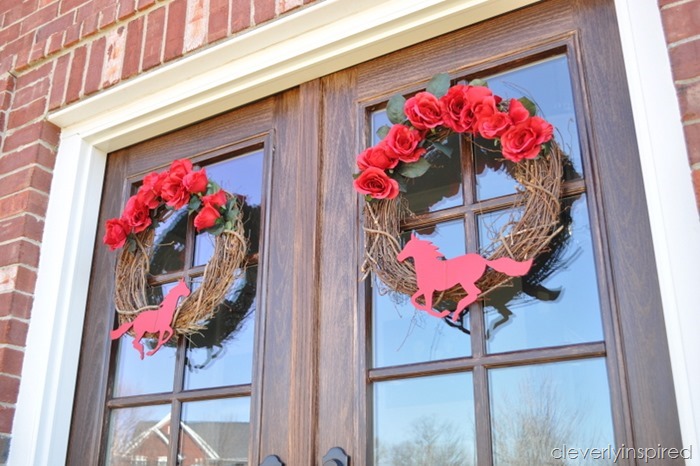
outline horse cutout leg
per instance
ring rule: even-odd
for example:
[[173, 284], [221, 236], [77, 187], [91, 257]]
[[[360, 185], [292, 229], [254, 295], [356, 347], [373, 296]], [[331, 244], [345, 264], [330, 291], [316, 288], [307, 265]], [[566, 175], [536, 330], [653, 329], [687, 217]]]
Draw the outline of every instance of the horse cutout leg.
[[[432, 290], [430, 293], [419, 290], [411, 297], [411, 302], [417, 309], [425, 311], [429, 313], [430, 315], [441, 318], [447, 316], [450, 312], [449, 310], [438, 312], [432, 308]], [[417, 298], [422, 295], [423, 295], [425, 301], [425, 305], [421, 305], [417, 300]]]
[[455, 310], [452, 314], [452, 321], [457, 322], [460, 316], [468, 307], [470, 305], [475, 302], [478, 296], [482, 291], [472, 283], [468, 281], [460, 283], [467, 295], [459, 301]]

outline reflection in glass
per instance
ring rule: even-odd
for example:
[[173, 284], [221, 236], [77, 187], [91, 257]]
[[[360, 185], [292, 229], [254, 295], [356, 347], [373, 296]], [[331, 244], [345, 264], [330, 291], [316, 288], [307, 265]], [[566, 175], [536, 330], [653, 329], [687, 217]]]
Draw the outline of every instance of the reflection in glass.
[[[489, 370], [489, 382], [491, 390], [491, 408], [494, 466], [523, 466], [553, 464], [565, 464], [560, 461], [553, 462], [552, 449], [567, 447], [578, 449], [604, 448], [614, 444], [610, 398], [605, 363], [605, 359], [589, 359], [529, 366]], [[612, 464], [612, 460], [592, 460], [588, 462], [582, 461], [575, 464]]]
[[[443, 143], [451, 150], [450, 156], [438, 150], [432, 150], [424, 156], [431, 164], [431, 168], [422, 176], [407, 181], [405, 197], [408, 201], [410, 210], [417, 214], [441, 210], [461, 205], [463, 201], [462, 190], [462, 176], [460, 150], [460, 136], [453, 135]], [[384, 110], [372, 112], [371, 119], [372, 123], [373, 145], [378, 143], [381, 139], [376, 132], [383, 126], [392, 126]]]
[[[172, 339], [161, 347], [156, 353], [141, 360], [139, 354], [132, 344], [134, 339], [130, 334], [126, 334], [119, 339], [118, 344], [113, 396], [118, 397], [172, 391], [175, 368], [175, 357], [176, 349], [174, 343], [176, 339]], [[147, 291], [149, 304], [158, 305], [175, 283], [167, 284], [149, 287]], [[146, 352], [156, 347], [157, 338], [142, 338], [140, 341]]]
[[[259, 247], [259, 237], [260, 233], [263, 172], [263, 150], [258, 150], [247, 154], [235, 157], [205, 167], [209, 178], [217, 183], [229, 193], [237, 195], [242, 204], [245, 234], [249, 241], [249, 254], [257, 254]], [[195, 241], [194, 266], [204, 265], [210, 260], [214, 249], [214, 237], [207, 233], [197, 235]]]
[[474, 402], [471, 372], [374, 383], [374, 466], [421, 466], [425, 465], [456, 466], [468, 466], [476, 464]]
[[[560, 218], [561, 232], [551, 241], [549, 251], [539, 254], [528, 276], [513, 279], [513, 286], [500, 288], [487, 296], [485, 304], [487, 346], [488, 352], [500, 352], [599, 341], [603, 340], [600, 305], [590, 227], [585, 195], [563, 199], [563, 212]], [[486, 230], [500, 228], [493, 213], [479, 218], [480, 240], [484, 240]]]
[[[373, 323], [373, 351], [374, 367], [380, 367], [467, 356], [471, 354], [468, 314], [464, 314], [462, 322], [455, 324], [449, 319], [437, 319], [425, 312], [416, 309], [409, 301], [409, 297], [398, 293], [388, 293], [382, 283], [376, 279], [373, 283], [372, 313]], [[450, 258], [465, 254], [465, 233], [463, 221], [457, 220], [414, 231], [418, 237], [432, 241], [446, 257]], [[434, 307], [438, 309], [455, 309], [455, 303], [444, 301]], [[408, 232], [401, 237], [404, 242], [409, 239], [410, 233]]]
[[245, 397], [183, 403], [179, 439], [179, 451], [177, 465], [182, 466], [201, 466], [206, 465], [229, 466], [247, 465], [250, 433], [250, 397]]
[[[570, 158], [565, 164], [565, 172], [564, 176], [565, 180], [581, 179], [583, 172], [571, 82], [567, 58], [563, 55], [494, 75], [484, 77], [492, 91], [505, 99], [527, 97], [538, 105], [538, 114], [550, 122], [555, 128], [555, 140]], [[515, 184], [508, 172], [513, 169], [511, 163], [503, 164], [499, 161], [495, 160], [492, 153], [478, 147], [491, 148], [492, 142], [479, 140], [475, 152], [475, 163], [477, 199], [482, 200], [513, 193]]]
[[176, 211], [168, 211], [166, 219], [158, 223], [155, 229], [154, 244], [154, 249], [150, 265], [150, 274], [153, 275], [175, 272], [183, 269], [185, 264], [185, 249], [188, 214], [187, 207]]
[[240, 278], [235, 281], [223, 302], [219, 305], [213, 318], [204, 324], [205, 328], [188, 338], [188, 346], [185, 364], [185, 389], [192, 389], [232, 385], [246, 384], [251, 382], [255, 326], [257, 267], [248, 267]]
[[105, 465], [110, 466], [157, 465], [166, 465], [169, 451], [170, 425], [170, 404], [164, 405], [117, 409], [112, 410], [110, 418]]

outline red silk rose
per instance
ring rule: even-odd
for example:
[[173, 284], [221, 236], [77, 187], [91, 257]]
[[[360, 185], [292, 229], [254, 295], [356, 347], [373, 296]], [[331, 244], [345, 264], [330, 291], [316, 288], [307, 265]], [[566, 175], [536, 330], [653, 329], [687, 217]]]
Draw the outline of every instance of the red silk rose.
[[127, 237], [131, 230], [129, 226], [121, 219], [114, 218], [106, 221], [106, 231], [102, 241], [113, 251], [121, 247], [125, 244]]
[[169, 176], [164, 182], [162, 187], [161, 196], [166, 203], [168, 205], [176, 209], [179, 209], [187, 204], [190, 199], [190, 193], [184, 185], [181, 178], [173, 177]]
[[493, 96], [492, 91], [486, 87], [482, 86], [456, 85], [449, 89], [445, 95], [440, 99], [441, 108], [443, 113], [444, 125], [455, 132], [462, 133], [471, 133], [475, 132], [477, 119], [481, 116], [485, 117], [495, 113], [497, 101]]
[[511, 98], [508, 111], [513, 124], [518, 124], [523, 122], [530, 117], [530, 113], [519, 100]]
[[224, 206], [227, 202], [227, 198], [225, 192], [221, 189], [213, 194], [202, 197], [202, 203], [205, 205], [209, 204], [217, 208]]
[[388, 177], [388, 175], [381, 169], [373, 167], [369, 167], [364, 171], [355, 179], [354, 184], [356, 190], [363, 194], [369, 195], [373, 198], [378, 199], [382, 199], [386, 198], [391, 199], [399, 195], [399, 187], [397, 181]]
[[150, 208], [140, 200], [138, 195], [134, 195], [128, 200], [122, 215], [122, 220], [136, 233], [143, 231], [151, 225]]
[[428, 92], [420, 92], [408, 99], [404, 106], [404, 111], [408, 119], [414, 127], [420, 130], [426, 130], [437, 127], [443, 123], [442, 111], [438, 99], [432, 94]]
[[184, 176], [182, 182], [184, 186], [190, 194], [199, 194], [206, 191], [207, 188], [208, 180], [205, 169], [202, 169], [198, 171], [193, 171]]
[[194, 220], [194, 225], [198, 232], [204, 229], [210, 228], [215, 225], [217, 220], [221, 218], [221, 214], [218, 209], [210, 204], [205, 204], [204, 208], [198, 213]]
[[497, 112], [488, 117], [479, 119], [477, 123], [477, 132], [483, 137], [489, 139], [494, 139], [500, 137], [512, 124], [512, 120], [508, 114], [501, 112]]
[[[419, 146], [423, 139], [423, 135], [418, 131], [401, 124], [396, 124], [391, 128], [384, 141], [391, 150], [397, 156], [400, 161], [409, 163], [416, 161], [427, 151]], [[375, 165], [378, 168], [394, 168], [392, 167], [383, 167]]]
[[381, 143], [376, 146], [371, 147], [362, 152], [357, 158], [357, 164], [361, 171], [371, 167], [383, 169], [395, 168], [399, 160], [395, 154], [388, 148], [386, 144]]
[[553, 133], [553, 126], [543, 119], [535, 116], [513, 126], [505, 132], [501, 138], [502, 153], [505, 158], [514, 162], [518, 162], [524, 159], [533, 159], [537, 157], [541, 149], [541, 144], [551, 140]]

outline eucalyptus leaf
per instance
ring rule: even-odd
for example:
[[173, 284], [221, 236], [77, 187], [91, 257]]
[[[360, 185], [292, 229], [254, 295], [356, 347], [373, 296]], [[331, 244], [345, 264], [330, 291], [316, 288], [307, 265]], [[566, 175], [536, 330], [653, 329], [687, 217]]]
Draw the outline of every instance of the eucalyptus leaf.
[[388, 101], [386, 110], [387, 116], [390, 121], [395, 124], [401, 123], [406, 120], [406, 116], [404, 112], [404, 107], [406, 100], [402, 95], [398, 94], [391, 97]]
[[531, 117], [536, 115], [536, 106], [534, 102], [526, 97], [520, 97], [522, 98], [518, 99], [528, 111]]
[[202, 203], [200, 197], [195, 195], [191, 197], [188, 207], [189, 212], [193, 212], [200, 208]]
[[211, 195], [216, 193], [217, 192], [221, 189], [219, 185], [215, 182], [210, 180], [208, 184], [208, 189], [207, 187], [206, 195]]
[[441, 73], [434, 76], [428, 84], [426, 90], [428, 92], [439, 98], [446, 94], [450, 86], [450, 78], [448, 74], [444, 73]]
[[381, 139], [384, 139], [389, 132], [390, 131], [390, 127], [387, 125], [383, 125], [376, 131], [376, 135]]
[[416, 178], [422, 176], [431, 166], [429, 162], [424, 158], [422, 158], [417, 161], [410, 163], [401, 163], [397, 168], [397, 172], [401, 175], [407, 178]]
[[235, 219], [239, 212], [238, 209], [234, 209], [236, 208], [232, 209], [227, 209], [226, 214], [225, 212], [225, 217], [228, 222], [232, 222]]
[[488, 87], [488, 84], [486, 80], [480, 79], [473, 79], [469, 84], [473, 86], [479, 86]]
[[396, 176], [398, 177], [394, 178], [397, 182], [399, 186], [399, 191], [403, 193], [406, 193], [408, 189], [407, 183], [407, 179], [405, 177], [401, 176]]
[[225, 228], [225, 224], [224, 223], [217, 220], [217, 222], [214, 226], [210, 228], [205, 230], [206, 232], [211, 234], [214, 236], [219, 236], [223, 232]]

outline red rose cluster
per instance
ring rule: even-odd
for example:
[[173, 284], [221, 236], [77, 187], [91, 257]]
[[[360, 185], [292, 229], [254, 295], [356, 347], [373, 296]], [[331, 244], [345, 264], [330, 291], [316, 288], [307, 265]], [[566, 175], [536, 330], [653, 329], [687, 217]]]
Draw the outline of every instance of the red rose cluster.
[[380, 143], [367, 149], [357, 157], [357, 165], [361, 171], [354, 182], [355, 190], [376, 199], [395, 198], [399, 192], [399, 183], [391, 176], [399, 163], [412, 163], [418, 161], [426, 152], [431, 143], [431, 137], [441, 134], [440, 139], [444, 139], [444, 129], [457, 133], [464, 133], [498, 141], [504, 158], [516, 162], [526, 159], [535, 159], [539, 154], [543, 145], [553, 138], [553, 126], [545, 120], [530, 113], [521, 102], [515, 99], [505, 102], [486, 87], [459, 84], [451, 87], [439, 98], [430, 92], [420, 92], [406, 101], [403, 109], [407, 122], [395, 124]]
[[153, 172], [146, 175], [137, 193], [128, 200], [121, 217], [107, 220], [103, 241], [112, 251], [125, 245], [129, 235], [141, 232], [150, 227], [160, 208], [166, 206], [176, 210], [191, 204], [193, 197], [197, 198], [194, 223], [198, 231], [213, 227], [222, 215], [222, 209], [227, 205], [227, 194], [217, 186], [215, 193], [206, 195], [215, 185], [209, 182], [205, 169], [194, 171], [191, 161], [184, 159], [172, 161], [169, 170], [159, 173]]

